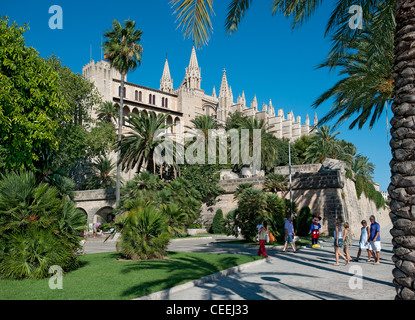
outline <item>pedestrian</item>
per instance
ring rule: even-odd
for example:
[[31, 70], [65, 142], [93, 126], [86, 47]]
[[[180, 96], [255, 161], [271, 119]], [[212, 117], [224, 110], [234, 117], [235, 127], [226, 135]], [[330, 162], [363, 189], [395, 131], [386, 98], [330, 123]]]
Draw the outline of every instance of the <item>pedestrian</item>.
[[291, 216], [288, 217], [287, 218], [284, 226], [285, 234], [285, 245], [283, 251], [284, 252], [286, 252], [288, 244], [289, 242], [295, 254], [297, 251], [294, 241], [295, 234]]
[[97, 223], [95, 223], [93, 227], [94, 229], [94, 238], [97, 238], [97, 231], [99, 231], [100, 233], [101, 229], [99, 228], [101, 225], [101, 223], [99, 222]]
[[256, 240], [259, 241], [259, 234], [260, 230], [263, 226], [263, 222], [261, 223], [256, 226], [257, 230], [257, 235]]
[[357, 263], [359, 260], [359, 258], [361, 254], [362, 250], [366, 249], [368, 254], [368, 260], [366, 261], [370, 262], [371, 260], [371, 255], [369, 249], [369, 245], [367, 242], [369, 238], [370, 233], [370, 229], [367, 225], [366, 219], [361, 221], [362, 226], [361, 230], [361, 234], [359, 242], [359, 249], [357, 255], [358, 256], [354, 259]]
[[257, 255], [259, 256], [261, 255], [266, 258], [268, 257], [265, 246], [265, 244], [269, 231], [267, 227], [267, 222], [264, 222], [259, 231], [259, 249]]
[[336, 262], [334, 265], [334, 266], [338, 266], [339, 264], [339, 256], [341, 256], [345, 261], [346, 266], [348, 263], [348, 261], [346, 257], [341, 253], [340, 249], [342, 248], [343, 244], [343, 238], [342, 229], [340, 224], [338, 220], [335, 221], [334, 241], [334, 249]]
[[343, 250], [349, 263], [353, 259], [351, 258], [349, 253], [349, 249], [352, 245], [352, 235], [350, 231], [350, 227], [348, 222], [345, 222], [344, 225], [344, 229], [343, 240], [344, 238], [343, 245]]
[[372, 215], [370, 217], [370, 222], [371, 222], [369, 238], [367, 242], [369, 245], [369, 249], [370, 255], [374, 257], [374, 264], [379, 264], [380, 262], [381, 241], [380, 236], [380, 227], [379, 223], [376, 222], [375, 217], [376, 216]]

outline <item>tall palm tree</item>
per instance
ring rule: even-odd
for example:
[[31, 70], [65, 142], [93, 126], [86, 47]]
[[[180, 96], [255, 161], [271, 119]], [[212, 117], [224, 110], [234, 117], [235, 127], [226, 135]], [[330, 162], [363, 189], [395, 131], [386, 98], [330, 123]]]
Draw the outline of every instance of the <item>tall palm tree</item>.
[[114, 103], [110, 101], [105, 101], [98, 107], [97, 112], [97, 119], [101, 121], [102, 122], [108, 123], [112, 123], [112, 122], [116, 123], [118, 110], [115, 103]]
[[[196, 138], [200, 141], [199, 139], [203, 139], [205, 151], [204, 159], [205, 163], [209, 163], [209, 155], [210, 155], [216, 152], [218, 146], [221, 147], [221, 146], [217, 140], [215, 146], [209, 145], [209, 134], [215, 138], [217, 137], [211, 133], [213, 132], [209, 130], [216, 130], [224, 127], [213, 117], [208, 115], [201, 115], [196, 117], [190, 121], [192, 125], [190, 126], [186, 126], [187, 129], [186, 134], [190, 137]], [[189, 146], [193, 141], [187, 141], [186, 146]], [[215, 164], [217, 160], [217, 153], [215, 159]]]
[[240, 129], [247, 129], [250, 131], [249, 140], [249, 150], [253, 149], [254, 145], [254, 140], [253, 130], [260, 130], [261, 156], [261, 168], [267, 171], [272, 170], [275, 166], [275, 162], [277, 158], [278, 154], [278, 141], [269, 127], [267, 123], [264, 119], [258, 120], [258, 117], [246, 117], [242, 119]]
[[222, 127], [214, 117], [206, 115], [200, 115], [190, 121], [192, 124], [192, 126], [186, 126], [186, 128], [191, 129], [197, 129], [203, 131], [205, 138], [207, 139], [209, 131], [209, 130], [222, 128]]
[[351, 167], [353, 161], [353, 157], [356, 151], [355, 147], [347, 145], [344, 141], [340, 141], [335, 137], [341, 132], [336, 132], [332, 133], [332, 129], [326, 125], [317, 129], [317, 132], [311, 136], [311, 142], [310, 146], [306, 149], [305, 156], [306, 161], [310, 163], [323, 163], [326, 158], [338, 159], [343, 161]]
[[[136, 22], [129, 19], [125, 21], [124, 28], [118, 20], [113, 20], [112, 29], [104, 32], [105, 41], [103, 44], [103, 48], [107, 54], [111, 66], [121, 73], [121, 87], [118, 129], [118, 147], [120, 148], [122, 132], [124, 87], [125, 77], [127, 73], [136, 69], [141, 64], [141, 60], [143, 49], [139, 43], [143, 32], [135, 28]], [[116, 202], [118, 205], [120, 198], [120, 181], [121, 177], [120, 152], [118, 152], [117, 167], [116, 196]]]
[[[359, 2], [363, 10], [363, 17], [367, 17], [377, 12], [389, 13], [395, 18], [396, 28], [387, 23], [388, 19], [383, 14], [380, 22], [378, 32], [392, 29], [394, 35], [393, 80], [393, 98], [392, 111], [394, 115], [391, 121], [391, 134], [392, 138], [390, 143], [392, 152], [391, 171], [391, 183], [388, 189], [391, 199], [391, 211], [390, 215], [393, 223], [391, 233], [393, 237], [394, 253], [393, 259], [396, 267], [393, 272], [395, 285], [397, 293], [397, 299], [415, 299], [415, 289], [413, 285], [415, 279], [414, 268], [415, 246], [415, 229], [413, 225], [414, 215], [412, 210], [415, 199], [415, 161], [413, 155], [415, 150], [415, 146], [412, 142], [415, 135], [415, 125], [412, 118], [415, 114], [414, 82], [415, 72], [412, 66], [415, 65], [415, 56], [413, 52], [412, 44], [415, 39], [413, 23], [415, 16], [415, 2], [408, 0], [381, 0], [375, 1], [363, 0]], [[293, 27], [302, 25], [315, 11], [324, 0], [272, 0], [272, 14], [281, 13], [288, 17], [293, 17]], [[351, 6], [356, 4], [356, 0], [340, 0], [337, 4], [328, 22], [326, 33], [352, 33], [356, 30], [350, 30], [347, 23], [351, 16], [348, 11]], [[231, 0], [228, 9], [226, 29], [231, 33], [236, 31], [252, 0]], [[207, 2], [202, 0], [176, 0], [180, 5], [196, 2]], [[205, 25], [210, 21], [210, 16], [205, 14], [200, 17]], [[184, 25], [193, 18], [191, 13], [189, 17], [181, 16]], [[196, 43], [199, 47], [202, 43]]]
[[100, 156], [92, 163], [91, 172], [93, 175], [89, 178], [87, 182], [87, 186], [92, 189], [105, 188], [113, 188], [116, 184], [116, 177], [113, 171], [116, 167], [116, 164], [113, 163], [110, 158], [104, 156]]
[[[319, 125], [326, 124], [334, 118], [340, 116], [336, 123], [335, 128], [355, 114], [359, 114], [348, 127], [352, 130], [357, 124], [360, 130], [370, 117], [369, 130], [393, 100], [393, 84], [392, 75], [393, 53], [393, 44], [395, 23], [392, 14], [378, 13], [365, 21], [366, 28], [356, 35], [351, 36], [346, 33], [335, 34], [332, 39], [340, 44], [334, 46], [327, 58], [318, 68], [328, 67], [332, 70], [340, 68], [339, 75], [343, 77], [330, 89], [321, 95], [314, 103], [314, 107], [318, 107], [327, 100], [334, 98], [334, 102], [329, 112], [319, 121]], [[384, 23], [389, 23], [392, 27], [380, 29], [380, 20], [383, 15], [389, 20]]]
[[360, 154], [359, 154], [355, 156], [354, 161], [352, 166], [352, 170], [357, 174], [359, 174], [363, 176], [367, 181], [372, 181], [375, 168], [375, 165], [371, 162], [369, 162], [369, 158]]
[[[129, 119], [126, 119], [126, 127], [132, 130], [122, 137], [119, 149], [120, 155], [120, 163], [122, 167], [122, 170], [131, 170], [138, 165], [138, 173], [142, 169], [146, 170], [156, 175], [156, 162], [154, 159], [154, 153], [157, 146], [163, 142], [161, 139], [156, 139], [161, 132], [166, 132], [167, 129], [173, 126], [173, 124], [166, 125], [166, 119], [170, 114], [159, 114], [157, 117], [154, 112], [147, 113], [142, 110], [139, 115], [132, 113]], [[170, 139], [168, 135], [164, 139]], [[172, 150], [169, 151], [173, 154]]]

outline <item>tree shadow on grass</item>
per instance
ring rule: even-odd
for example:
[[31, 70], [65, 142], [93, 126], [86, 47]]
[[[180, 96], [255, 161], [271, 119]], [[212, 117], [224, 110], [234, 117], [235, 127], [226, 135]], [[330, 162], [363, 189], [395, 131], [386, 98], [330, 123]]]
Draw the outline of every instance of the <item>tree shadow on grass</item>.
[[163, 260], [141, 261], [125, 265], [121, 271], [123, 273], [134, 273], [153, 270], [155, 274], [150, 280], [141, 282], [128, 288], [121, 293], [122, 297], [136, 298], [169, 288], [210, 275], [225, 269], [238, 265], [238, 258], [227, 255], [219, 259], [215, 259], [213, 264], [205, 259], [206, 257], [200, 259], [197, 255], [193, 256], [189, 255], [183, 256], [183, 254], [174, 252], [169, 252], [169, 258]]

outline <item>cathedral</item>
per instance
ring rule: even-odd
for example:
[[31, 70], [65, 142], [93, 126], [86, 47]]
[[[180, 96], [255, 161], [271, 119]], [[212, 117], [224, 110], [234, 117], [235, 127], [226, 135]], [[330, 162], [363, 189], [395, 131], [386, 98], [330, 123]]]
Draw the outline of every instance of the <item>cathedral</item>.
[[[223, 124], [229, 114], [238, 111], [249, 117], [256, 116], [259, 120], [264, 119], [277, 138], [289, 138], [293, 141], [303, 135], [309, 135], [318, 122], [316, 114], [311, 127], [308, 114], [305, 120], [305, 124], [301, 125], [301, 116], [295, 118], [293, 112], [289, 112], [286, 118], [282, 109], [275, 110], [270, 99], [268, 106], [264, 103], [259, 111], [256, 95], [248, 106], [244, 92], [239, 95], [235, 102], [231, 87], [228, 83], [225, 69], [223, 73], [218, 97], [214, 86], [211, 96], [207, 94], [201, 87], [202, 79], [195, 48], [193, 46], [188, 67], [185, 68], [185, 77], [178, 88], [174, 88], [167, 58], [165, 62], [159, 89], [151, 88], [128, 82], [126, 78], [124, 92], [121, 93], [121, 74], [111, 67], [109, 62], [104, 60], [95, 63], [93, 60], [83, 67], [82, 72], [84, 77], [94, 83], [105, 101], [111, 101], [118, 104], [122, 93], [124, 103], [123, 112], [125, 118], [131, 113], [147, 112], [162, 113], [170, 113], [166, 120], [167, 124], [176, 124], [172, 128], [173, 132], [180, 130], [185, 126], [191, 126], [191, 120], [200, 115], [206, 114], [214, 117]], [[96, 113], [92, 109], [92, 117], [96, 119]]]

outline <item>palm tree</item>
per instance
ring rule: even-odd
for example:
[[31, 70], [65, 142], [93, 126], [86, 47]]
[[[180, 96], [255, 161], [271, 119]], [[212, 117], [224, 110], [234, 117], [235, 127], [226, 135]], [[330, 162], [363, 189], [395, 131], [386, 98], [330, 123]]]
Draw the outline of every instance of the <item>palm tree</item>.
[[369, 162], [369, 158], [360, 154], [359, 154], [355, 156], [353, 164], [351, 169], [357, 174], [358, 174], [362, 175], [365, 179], [367, 181], [372, 181], [375, 168], [375, 165], [371, 162]]
[[108, 157], [104, 156], [99, 156], [92, 164], [92, 177], [88, 179], [87, 183], [88, 187], [92, 189], [105, 188], [113, 188], [116, 184], [116, 177], [113, 172], [116, 166]]
[[323, 163], [326, 158], [338, 159], [343, 161], [350, 166], [352, 165], [353, 159], [356, 149], [353, 145], [348, 144], [344, 141], [340, 141], [335, 138], [340, 132], [331, 133], [330, 127], [326, 125], [318, 128], [316, 133], [311, 136], [311, 143], [304, 154], [306, 162], [311, 163]]
[[[120, 155], [120, 163], [122, 167], [122, 170], [131, 170], [138, 165], [138, 173], [142, 169], [146, 170], [156, 175], [156, 162], [154, 158], [154, 154], [156, 147], [162, 143], [161, 139], [157, 139], [162, 132], [166, 132], [173, 124], [166, 125], [165, 121], [169, 114], [160, 114], [157, 116], [152, 111], [148, 114], [142, 110], [139, 115], [132, 113], [129, 119], [125, 119], [127, 123], [126, 127], [132, 129], [122, 137], [119, 149]], [[171, 138], [166, 136], [166, 140]], [[176, 171], [176, 167], [174, 164], [173, 166]]]
[[263, 190], [269, 192], [273, 192], [275, 193], [279, 191], [287, 191], [289, 188], [288, 182], [286, 177], [282, 175], [273, 173], [271, 173], [266, 176], [263, 187]]
[[253, 149], [254, 145], [253, 136], [253, 130], [260, 130], [261, 154], [261, 168], [267, 171], [272, 170], [275, 166], [275, 162], [277, 158], [278, 154], [278, 139], [275, 137], [264, 119], [258, 120], [257, 117], [243, 117], [241, 123], [241, 127], [238, 129], [247, 129], [250, 131], [249, 140], [249, 150]]
[[[387, 14], [381, 15], [378, 32], [384, 33], [393, 30], [394, 36], [393, 79], [393, 98], [392, 111], [394, 115], [391, 121], [391, 138], [392, 159], [390, 163], [391, 171], [391, 183], [388, 189], [391, 199], [391, 211], [390, 215], [393, 223], [392, 235], [395, 254], [393, 258], [396, 267], [393, 272], [395, 285], [397, 293], [396, 299], [415, 299], [413, 262], [415, 237], [415, 230], [412, 226], [413, 215], [412, 211], [415, 194], [414, 182], [415, 178], [414, 171], [415, 162], [413, 157], [415, 146], [412, 142], [415, 135], [415, 125], [413, 121], [415, 103], [413, 87], [415, 72], [411, 66], [415, 64], [412, 44], [415, 39], [413, 23], [415, 16], [415, 2], [407, 0], [397, 1], [393, 0], [365, 1], [359, 2], [363, 10], [363, 16], [367, 17], [378, 12]], [[288, 17], [293, 17], [293, 27], [300, 25], [312, 15], [323, 1], [311, 0], [295, 0], [291, 1], [279, 0], [272, 0], [272, 7], [273, 15], [279, 12]], [[348, 9], [355, 4], [355, 0], [343, 0], [338, 2], [328, 22], [326, 34], [335, 31], [339, 34], [346, 32], [350, 34], [356, 31], [348, 29], [347, 22], [350, 17]], [[231, 0], [228, 11], [226, 30], [230, 33], [236, 31], [242, 18], [253, 0]], [[181, 6], [198, 1], [200, 6], [209, 0], [176, 0]], [[388, 13], [395, 18], [396, 28], [393, 28], [391, 23], [384, 23]], [[209, 14], [203, 14], [199, 19], [204, 20], [199, 25], [206, 25], [210, 20]], [[192, 13], [187, 16], [181, 16], [184, 25], [193, 18]], [[201, 42], [195, 44], [200, 46]], [[198, 9], [202, 12], [208, 12]]]
[[379, 13], [372, 18], [373, 21], [366, 21], [367, 27], [351, 38], [349, 34], [336, 34], [332, 40], [339, 42], [332, 50], [324, 62], [318, 68], [328, 67], [332, 70], [340, 68], [339, 76], [345, 76], [330, 89], [324, 93], [312, 104], [316, 108], [329, 99], [334, 98], [334, 102], [329, 112], [319, 121], [319, 125], [325, 124], [337, 116], [340, 116], [334, 126], [335, 127], [341, 124], [354, 114], [359, 114], [348, 128], [353, 129], [357, 124], [360, 130], [370, 117], [369, 130], [371, 128], [391, 102], [393, 98], [393, 84], [392, 75], [393, 53], [394, 48], [393, 41], [395, 24], [392, 14], [386, 15], [392, 28], [383, 28], [381, 32], [378, 25]]
[[[205, 150], [205, 158], [204, 160], [207, 164], [210, 152], [214, 153], [213, 152], [217, 150], [216, 147], [220, 143], [216, 143], [215, 149], [209, 150], [209, 132], [212, 134], [211, 130], [216, 130], [222, 128], [222, 127], [214, 117], [207, 115], [200, 115], [191, 120], [192, 126], [186, 126], [187, 130], [186, 132], [189, 136], [194, 138], [203, 139]], [[186, 145], [189, 146], [192, 141], [187, 141]], [[199, 136], [201, 131], [203, 136]], [[215, 137], [217, 136], [212, 136]]]
[[191, 122], [193, 126], [186, 126], [186, 128], [191, 129], [197, 129], [203, 131], [206, 140], [208, 137], [209, 130], [222, 128], [222, 127], [214, 117], [206, 115], [200, 115], [190, 121]]
[[[123, 109], [124, 87], [125, 77], [127, 73], [136, 69], [141, 64], [141, 60], [143, 49], [139, 43], [143, 32], [135, 29], [136, 21], [129, 20], [125, 21], [124, 28], [118, 20], [113, 20], [112, 29], [105, 31], [104, 36], [106, 40], [103, 45], [103, 49], [107, 52], [108, 59], [112, 67], [121, 73], [121, 87], [118, 129], [118, 147], [120, 150], [123, 118]], [[118, 205], [120, 198], [120, 181], [121, 177], [120, 152], [118, 152], [117, 167], [116, 196], [116, 202]]]
[[118, 110], [115, 103], [114, 103], [110, 101], [106, 101], [101, 104], [97, 110], [97, 119], [101, 121], [102, 122], [108, 123], [112, 123], [113, 120], [115, 124], [116, 122]]

